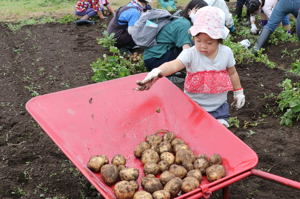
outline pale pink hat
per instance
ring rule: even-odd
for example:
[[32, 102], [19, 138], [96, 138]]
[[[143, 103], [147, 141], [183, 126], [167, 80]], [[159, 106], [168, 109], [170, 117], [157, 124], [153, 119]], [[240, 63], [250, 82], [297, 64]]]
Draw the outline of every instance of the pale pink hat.
[[211, 37], [213, 39], [224, 39], [228, 36], [229, 32], [225, 25], [225, 13], [219, 8], [210, 6], [207, 6], [200, 8], [196, 13], [195, 19], [193, 25], [190, 29], [191, 36], [195, 36], [199, 33], [205, 33]]

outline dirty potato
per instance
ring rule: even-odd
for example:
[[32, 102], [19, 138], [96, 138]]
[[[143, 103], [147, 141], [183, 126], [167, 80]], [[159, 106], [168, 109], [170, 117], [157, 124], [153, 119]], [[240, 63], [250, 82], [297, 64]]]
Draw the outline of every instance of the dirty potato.
[[170, 193], [165, 190], [158, 190], [160, 191], [156, 191], [152, 194], [153, 198], [154, 199], [170, 199], [171, 197]]
[[185, 143], [182, 139], [178, 138], [174, 138], [171, 143], [171, 144], [173, 147], [178, 144], [185, 144]]
[[138, 145], [136, 147], [134, 151], [134, 153], [135, 157], [139, 158], [141, 157], [143, 152], [147, 149], [150, 149], [151, 145], [148, 143], [144, 141], [145, 142], [142, 142]]
[[139, 191], [137, 191], [134, 195], [133, 199], [153, 199], [152, 195], [149, 193], [145, 191], [141, 190]]
[[183, 179], [182, 183], [181, 190], [186, 193], [191, 191], [199, 187], [199, 182], [196, 178], [192, 177], [187, 177]]
[[144, 151], [142, 155], [141, 160], [144, 164], [149, 163], [151, 162], [156, 163], [160, 160], [160, 158], [157, 152], [152, 149], [148, 149]]
[[164, 152], [171, 152], [172, 148], [171, 144], [168, 142], [164, 142], [166, 141], [162, 142], [159, 144], [159, 149], [158, 149], [160, 154]]
[[139, 170], [135, 168], [123, 168], [119, 173], [119, 175], [121, 179], [122, 180], [131, 181], [133, 180], [137, 180], [139, 176]]
[[194, 161], [194, 167], [195, 169], [199, 169], [200, 170], [202, 174], [204, 174], [206, 169], [209, 165], [209, 162], [207, 158], [203, 157], [199, 158]]
[[111, 159], [113, 160], [110, 162], [118, 167], [120, 165], [126, 165], [126, 160], [124, 156], [119, 154], [115, 156]]
[[222, 178], [226, 176], [226, 172], [224, 167], [222, 165], [216, 164], [211, 166], [206, 169], [206, 174], [208, 181], [213, 182], [211, 181], [215, 181]]
[[164, 190], [170, 193], [171, 194], [171, 198], [172, 197], [178, 196], [176, 195], [180, 192], [182, 184], [182, 180], [178, 177], [176, 177], [172, 179], [164, 186]]
[[164, 171], [160, 176], [160, 178], [159, 178], [162, 184], [164, 185], [172, 179], [176, 177], [175, 174], [172, 173], [168, 171]]
[[169, 165], [173, 164], [175, 161], [175, 157], [172, 153], [168, 152], [165, 152], [160, 155], [160, 159], [163, 160], [167, 161]]
[[146, 141], [152, 146], [158, 146], [162, 141], [162, 136], [161, 136], [158, 134], [154, 134], [146, 136]]
[[163, 189], [163, 187], [159, 179], [154, 177], [143, 177], [142, 180], [142, 184], [141, 182], [143, 189], [144, 187], [144, 190], [150, 193], [152, 193], [159, 190]]
[[163, 141], [171, 143], [173, 140], [174, 138], [175, 140], [175, 136], [176, 137], [174, 133], [170, 132], [166, 132], [163, 136]]
[[126, 168], [126, 166], [124, 165], [120, 165], [117, 167], [119, 172], [120, 170], [121, 172], [121, 170]]
[[187, 174], [187, 177], [192, 177], [196, 178], [200, 183], [202, 179], [202, 174], [200, 170], [198, 169], [192, 169], [194, 170], [190, 170]]
[[185, 149], [186, 150], [190, 150], [188, 146], [189, 145], [183, 144], [177, 144], [173, 146], [173, 150], [176, 154], [179, 150]]
[[109, 158], [108, 160], [107, 156], [103, 155], [94, 155], [96, 156], [92, 156], [89, 160], [87, 164], [87, 166], [91, 171], [96, 172], [100, 172], [101, 167], [104, 165], [109, 163]]
[[170, 172], [172, 173], [177, 177], [181, 178], [181, 179], [185, 177], [187, 173], [187, 171], [184, 167], [180, 165], [172, 164], [169, 169]]
[[195, 156], [192, 151], [185, 149], [181, 149], [176, 152], [175, 161], [176, 164], [189, 163], [193, 163], [195, 159]]
[[169, 169], [169, 165], [170, 166], [168, 162], [164, 160], [161, 160], [158, 164], [160, 172], [163, 172]]
[[150, 163], [146, 163], [144, 166], [144, 173], [145, 175], [150, 174], [156, 175], [160, 173], [160, 168], [158, 164], [153, 162], [148, 162]]
[[192, 162], [183, 162], [182, 165], [187, 171], [193, 170], [194, 168], [194, 166]]
[[107, 185], [112, 185], [117, 182], [119, 177], [119, 173], [118, 169], [115, 165], [111, 164], [106, 164], [101, 167], [101, 175], [104, 181]]
[[138, 189], [138, 185], [137, 182], [133, 181], [121, 181], [117, 183], [116, 184], [113, 189], [117, 199], [131, 199], [133, 198], [135, 193]]
[[222, 164], [222, 157], [218, 154], [213, 154], [210, 158], [209, 162], [211, 166], [212, 165], [217, 164]]

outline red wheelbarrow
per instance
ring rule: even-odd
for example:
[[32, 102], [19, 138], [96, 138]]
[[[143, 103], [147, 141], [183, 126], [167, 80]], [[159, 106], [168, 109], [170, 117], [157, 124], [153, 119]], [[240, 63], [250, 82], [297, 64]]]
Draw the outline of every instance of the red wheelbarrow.
[[81, 172], [106, 199], [116, 199], [111, 188], [104, 183], [100, 175], [92, 172], [87, 167], [87, 162], [92, 155], [106, 154], [110, 159], [117, 154], [123, 154], [127, 160], [127, 166], [140, 169], [140, 181], [143, 171], [141, 162], [135, 158], [133, 153], [134, 149], [147, 135], [152, 134], [160, 129], [166, 129], [173, 132], [185, 141], [196, 154], [204, 154], [211, 155], [217, 152], [222, 156], [227, 175], [223, 178], [214, 182], [208, 182], [205, 178], [197, 190], [176, 197], [179, 199], [209, 197], [211, 193], [222, 188], [224, 198], [229, 198], [228, 186], [250, 175], [254, 175], [275, 181], [300, 190], [300, 183], [258, 170], [254, 169], [258, 162], [257, 154], [230, 131], [218, 122], [189, 98], [178, 88], [165, 78], [160, 79], [149, 91], [135, 91], [135, 81], [143, 78], [146, 74], [140, 74], [118, 79], [39, 96], [30, 100], [26, 105], [27, 110], [43, 129]]

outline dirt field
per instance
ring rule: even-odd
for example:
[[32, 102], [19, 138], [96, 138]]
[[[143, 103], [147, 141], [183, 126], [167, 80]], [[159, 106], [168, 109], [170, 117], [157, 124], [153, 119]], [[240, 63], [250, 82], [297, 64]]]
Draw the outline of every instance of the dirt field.
[[[1, 92], [0, 97], [0, 152], [1, 156], [0, 171], [0, 199], [35, 199], [39, 198], [58, 199], [84, 199], [101, 198], [97, 192], [42, 130], [26, 111], [24, 104], [35, 95], [42, 95], [48, 93], [90, 84], [92, 73], [90, 63], [100, 57], [103, 51], [100, 46], [96, 44], [96, 38], [100, 37], [102, 32], [100, 25], [76, 27], [72, 24], [52, 24], [29, 26], [24, 27], [19, 31], [15, 33], [10, 32], [4, 25], [0, 23], [0, 88]], [[277, 95], [280, 91], [278, 84], [287, 77], [291, 78], [295, 81], [300, 81], [299, 77], [294, 76], [279, 69], [270, 69], [263, 65], [255, 63], [236, 65], [246, 94], [246, 106], [237, 112], [232, 112], [233, 117], [237, 115], [241, 123], [245, 128], [232, 128], [231, 130], [257, 153], [260, 159], [257, 168], [269, 172], [295, 180], [300, 181], [300, 173], [299, 169], [300, 161], [300, 123], [296, 124], [292, 127], [279, 126], [279, 114], [276, 110], [276, 104], [274, 99], [265, 97], [273, 93]], [[296, 199], [300, 198], [300, 191], [255, 177], [250, 177], [231, 185], [231, 198], [240, 199]], [[292, 61], [288, 56], [280, 59], [280, 51], [286, 44], [279, 46], [270, 46], [267, 51], [271, 60], [276, 61], [282, 68], [286, 68]], [[289, 44], [290, 50], [300, 48], [300, 43]], [[218, 191], [212, 198], [221, 198]]]

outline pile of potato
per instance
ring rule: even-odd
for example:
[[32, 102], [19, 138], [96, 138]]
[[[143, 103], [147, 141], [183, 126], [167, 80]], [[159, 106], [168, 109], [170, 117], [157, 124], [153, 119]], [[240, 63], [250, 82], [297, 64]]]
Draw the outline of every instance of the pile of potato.
[[199, 187], [204, 174], [210, 182], [220, 179], [226, 175], [225, 169], [222, 165], [222, 159], [220, 155], [214, 154], [209, 158], [205, 155], [198, 155], [194, 154], [187, 144], [181, 139], [176, 137], [172, 132], [164, 131], [160, 131], [154, 134], [146, 136], [145, 140], [135, 147], [134, 153], [135, 157], [140, 159], [144, 166], [143, 168], [145, 176], [142, 177], [141, 184], [143, 190], [137, 191], [139, 187], [137, 180], [139, 176], [139, 170], [135, 168], [126, 168], [126, 160], [122, 155], [118, 155], [113, 158], [110, 165], [108, 158], [103, 155], [92, 157], [88, 163], [88, 168], [95, 172], [100, 172], [105, 183], [110, 186], [115, 184], [113, 189], [117, 199], [170, 199], [191, 191]]

